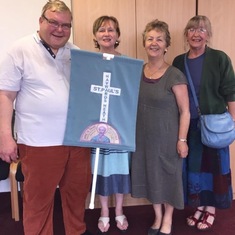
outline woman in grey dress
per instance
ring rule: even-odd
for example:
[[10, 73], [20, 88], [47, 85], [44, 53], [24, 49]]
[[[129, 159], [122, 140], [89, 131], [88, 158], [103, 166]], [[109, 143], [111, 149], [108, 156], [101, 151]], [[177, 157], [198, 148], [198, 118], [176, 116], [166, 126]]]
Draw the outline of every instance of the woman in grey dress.
[[[164, 56], [170, 44], [170, 34], [166, 23], [158, 20], [154, 20], [146, 25], [143, 35], [143, 44], [148, 57], [148, 62], [144, 65], [143, 72], [143, 77], [141, 81], [140, 88], [137, 119], [136, 142], [136, 152], [133, 153], [132, 160], [132, 196], [138, 198], [146, 198], [152, 203], [155, 214], [155, 219], [148, 231], [148, 235], [156, 235], [171, 234], [172, 224], [172, 217], [174, 208], [183, 209], [184, 205], [183, 198], [182, 173], [182, 158], [186, 157], [188, 153], [187, 139], [186, 138], [188, 130], [190, 117], [187, 84], [185, 76], [176, 68], [166, 63]], [[163, 212], [163, 204], [165, 208]]]

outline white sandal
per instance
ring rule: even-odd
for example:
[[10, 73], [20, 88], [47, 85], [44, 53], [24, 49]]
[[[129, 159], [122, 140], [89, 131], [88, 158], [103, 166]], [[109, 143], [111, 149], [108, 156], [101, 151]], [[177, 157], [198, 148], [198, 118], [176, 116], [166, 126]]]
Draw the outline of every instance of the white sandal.
[[[98, 223], [101, 222], [103, 223], [105, 229], [109, 223], [110, 219], [109, 217], [101, 217], [98, 219]], [[104, 232], [102, 232], [98, 227], [99, 231], [99, 234], [103, 234], [103, 235], [107, 234], [107, 232], [108, 230]]]
[[[115, 221], [120, 223], [122, 227], [123, 223], [124, 225], [124, 220], [128, 221], [127, 220], [127, 219], [125, 215], [120, 215], [115, 217]], [[123, 230], [117, 227], [119, 230], [119, 231], [124, 232], [126, 232], [128, 230], [126, 229]]]

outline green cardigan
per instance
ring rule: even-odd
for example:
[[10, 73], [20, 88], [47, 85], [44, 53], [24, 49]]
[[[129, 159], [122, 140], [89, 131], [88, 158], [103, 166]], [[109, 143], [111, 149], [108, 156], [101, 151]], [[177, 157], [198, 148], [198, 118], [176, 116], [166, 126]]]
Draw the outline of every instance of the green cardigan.
[[[219, 114], [225, 112], [228, 101], [235, 101], [235, 76], [231, 61], [229, 57], [223, 51], [217, 50], [207, 47], [206, 49], [204, 62], [203, 63], [202, 75], [200, 83], [199, 98], [199, 107], [202, 114]], [[173, 65], [182, 71], [186, 75], [184, 64], [184, 58], [185, 54], [181, 54], [174, 59]]]

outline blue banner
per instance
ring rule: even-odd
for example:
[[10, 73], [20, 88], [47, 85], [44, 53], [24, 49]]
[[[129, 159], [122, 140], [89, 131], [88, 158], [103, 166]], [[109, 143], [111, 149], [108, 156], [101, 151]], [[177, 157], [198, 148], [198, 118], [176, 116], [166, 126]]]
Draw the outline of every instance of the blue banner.
[[112, 56], [112, 55], [73, 49], [71, 51], [71, 67], [70, 88], [69, 101], [66, 130], [65, 129], [64, 145], [114, 149], [121, 150], [135, 151], [135, 140], [136, 118], [139, 88], [143, 65], [143, 61], [122, 56]]

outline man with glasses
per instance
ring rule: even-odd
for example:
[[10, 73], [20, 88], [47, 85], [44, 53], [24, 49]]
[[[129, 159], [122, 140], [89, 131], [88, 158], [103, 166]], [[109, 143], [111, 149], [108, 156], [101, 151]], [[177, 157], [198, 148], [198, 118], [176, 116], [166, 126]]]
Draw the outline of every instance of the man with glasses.
[[[39, 234], [44, 235], [53, 235], [53, 216], [54, 196], [57, 186], [59, 186], [61, 197], [64, 220], [65, 234], [70, 235], [89, 235], [84, 220], [85, 202], [90, 186], [91, 175], [90, 162], [90, 149], [70, 146], [63, 146], [63, 141], [66, 121], [69, 91], [70, 63], [70, 48], [77, 48], [68, 41], [71, 33], [72, 14], [69, 8], [60, 0], [52, 0], [47, 2], [43, 8], [39, 23], [39, 31], [16, 42], [8, 52], [1, 64], [0, 79], [0, 158], [7, 162], [17, 161], [18, 153], [22, 166], [22, 171], [24, 175], [23, 222], [25, 235]], [[17, 145], [12, 137], [11, 126], [11, 120], [14, 101], [16, 114], [15, 119], [16, 127]]]

